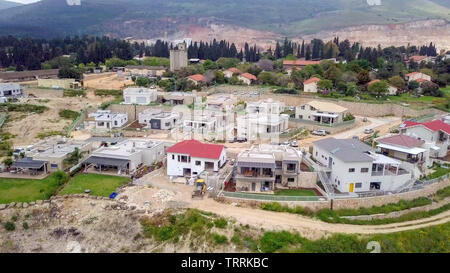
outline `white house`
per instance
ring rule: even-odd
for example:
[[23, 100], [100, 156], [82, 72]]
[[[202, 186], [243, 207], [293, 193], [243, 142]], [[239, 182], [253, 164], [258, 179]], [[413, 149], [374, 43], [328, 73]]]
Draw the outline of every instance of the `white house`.
[[277, 115], [283, 112], [285, 108], [285, 104], [283, 102], [272, 100], [274, 99], [269, 98], [269, 99], [262, 100], [255, 102], [247, 102], [246, 111], [249, 114], [273, 114]]
[[377, 191], [394, 191], [408, 185], [412, 179], [411, 173], [400, 167], [402, 162], [381, 154], [376, 154], [372, 148], [364, 143], [356, 139], [342, 139], [328, 138], [313, 142], [313, 158], [324, 167], [325, 176], [327, 181], [321, 181], [332, 186], [338, 191], [342, 193]]
[[151, 141], [140, 139], [127, 139], [112, 146], [102, 147], [92, 152], [90, 156], [83, 162], [86, 171], [92, 168], [94, 171], [103, 172], [110, 172], [122, 175], [130, 175], [138, 168], [141, 166], [149, 166], [158, 161], [162, 161], [165, 155], [164, 150], [164, 143], [161, 141]]
[[278, 115], [274, 114], [262, 114], [249, 114], [237, 117], [237, 139], [242, 140], [270, 139], [274, 138], [278, 138], [280, 134], [284, 132], [288, 129], [289, 121], [289, 115], [285, 114]]
[[94, 122], [96, 129], [105, 129], [107, 130], [115, 128], [119, 128], [126, 124], [128, 121], [128, 114], [126, 113], [112, 113], [111, 110], [97, 110], [96, 112], [92, 113], [91, 113], [87, 116], [95, 121]]
[[313, 77], [303, 82], [304, 87], [303, 90], [304, 92], [308, 92], [317, 93], [318, 87], [317, 89], [317, 85], [320, 80], [320, 79], [316, 77]]
[[166, 150], [167, 156], [167, 176], [196, 176], [205, 171], [209, 171], [218, 172], [221, 167], [227, 162], [226, 148], [222, 145], [204, 143], [194, 140], [185, 140], [174, 145]]
[[177, 112], [172, 111], [172, 112], [167, 111], [163, 111], [159, 109], [147, 109], [140, 113], [138, 117], [140, 124], [145, 124], [148, 128], [152, 129], [163, 130], [169, 130], [175, 128], [178, 123], [179, 123], [181, 118], [181, 114]]
[[147, 105], [151, 103], [152, 102], [157, 100], [157, 90], [155, 87], [149, 88], [135, 87], [133, 88], [126, 88], [123, 92], [124, 101], [123, 104], [132, 104]]
[[316, 122], [320, 124], [324, 123], [331, 125], [341, 123], [343, 122], [347, 111], [348, 109], [333, 103], [318, 101], [311, 101], [296, 107], [295, 114], [295, 118], [302, 120], [306, 120]]
[[408, 82], [415, 81], [420, 82], [427, 81], [431, 81], [431, 77], [430, 76], [420, 72], [413, 72], [405, 75]]
[[405, 121], [399, 128], [401, 133], [424, 141], [430, 148], [430, 157], [435, 158], [443, 158], [447, 156], [448, 151], [450, 142], [449, 143], [450, 125], [440, 120], [434, 120], [429, 122], [420, 123], [412, 121]]
[[20, 85], [16, 83], [0, 83], [0, 97], [11, 98], [19, 97], [23, 95], [23, 87]]
[[241, 74], [241, 71], [238, 69], [233, 67], [223, 71], [225, 78], [232, 78], [233, 75], [237, 74], [237, 75]]
[[252, 83], [257, 81], [257, 77], [249, 73], [243, 73], [239, 75], [238, 78], [240, 80], [246, 84], [249, 85], [253, 84]]

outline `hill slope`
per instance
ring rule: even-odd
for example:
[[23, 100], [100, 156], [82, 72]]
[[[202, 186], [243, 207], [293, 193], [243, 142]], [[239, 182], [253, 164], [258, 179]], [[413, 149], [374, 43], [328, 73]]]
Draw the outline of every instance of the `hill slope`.
[[[262, 31], [269, 31], [292, 37], [316, 32], [366, 24], [394, 24], [427, 19], [441, 19], [450, 20], [449, 0], [381, 0], [381, 5], [369, 6], [366, 0], [224, 0], [117, 0], [113, 1], [101, 0], [81, 0], [81, 6], [68, 6], [65, 0], [43, 0], [40, 2], [0, 11], [0, 35], [9, 34], [47, 37], [78, 34], [107, 34], [118, 37], [149, 38], [192, 31], [190, 28], [209, 27], [213, 24], [229, 26], [235, 26]], [[19, 21], [15, 18], [27, 18]]]

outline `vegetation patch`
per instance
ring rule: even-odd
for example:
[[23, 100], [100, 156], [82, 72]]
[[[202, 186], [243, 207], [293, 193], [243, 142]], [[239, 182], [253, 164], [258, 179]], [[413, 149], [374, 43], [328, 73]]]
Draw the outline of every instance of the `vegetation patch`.
[[37, 113], [39, 114], [44, 112], [50, 109], [46, 106], [41, 105], [25, 104], [5, 103], [2, 104], [0, 104], [0, 109], [2, 108], [7, 111], [12, 112], [20, 112], [33, 113]]
[[47, 200], [56, 192], [59, 187], [68, 181], [69, 177], [67, 174], [61, 171], [53, 172], [50, 176], [41, 180], [24, 179], [6, 178], [0, 178], [0, 203], [7, 204], [13, 202], [30, 202], [38, 200]]
[[275, 191], [275, 195], [286, 196], [316, 196], [316, 192], [315, 194], [314, 190], [296, 189], [282, 189], [284, 190], [279, 190]]
[[131, 181], [126, 177], [104, 175], [98, 174], [81, 174], [73, 177], [65, 187], [60, 191], [59, 195], [74, 194], [79, 194], [84, 193], [88, 188], [90, 191], [90, 195], [107, 197], [119, 187]]
[[56, 136], [59, 135], [64, 136], [65, 134], [64, 132], [60, 131], [48, 131], [44, 132], [41, 132], [37, 134], [37, 138], [42, 139], [52, 136]]
[[67, 89], [63, 91], [63, 96], [66, 97], [77, 97], [79, 96], [86, 97], [86, 92], [83, 90], [69, 90]]
[[59, 113], [59, 116], [65, 119], [74, 120], [76, 120], [80, 114], [79, 112], [66, 109], [65, 110], [61, 110]]

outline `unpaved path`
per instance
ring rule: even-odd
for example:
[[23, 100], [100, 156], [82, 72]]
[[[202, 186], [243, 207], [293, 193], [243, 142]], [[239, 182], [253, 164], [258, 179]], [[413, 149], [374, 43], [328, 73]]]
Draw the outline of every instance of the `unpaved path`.
[[[416, 229], [445, 223], [450, 221], [450, 210], [431, 217], [406, 222], [381, 225], [361, 225], [339, 224], [327, 223], [316, 219], [294, 214], [268, 211], [246, 207], [241, 207], [219, 202], [209, 198], [205, 198], [202, 200], [191, 200], [191, 194], [193, 187], [181, 184], [170, 183], [162, 170], [157, 175], [149, 176], [148, 180], [148, 184], [155, 187], [176, 192], [179, 200], [188, 207], [206, 211], [214, 213], [223, 217], [232, 218], [238, 222], [250, 226], [267, 230], [287, 230], [296, 231], [306, 238], [317, 239], [331, 233], [364, 234], [390, 233]], [[142, 202], [147, 198], [144, 196], [140, 195]], [[146, 176], [141, 179], [147, 179]]]

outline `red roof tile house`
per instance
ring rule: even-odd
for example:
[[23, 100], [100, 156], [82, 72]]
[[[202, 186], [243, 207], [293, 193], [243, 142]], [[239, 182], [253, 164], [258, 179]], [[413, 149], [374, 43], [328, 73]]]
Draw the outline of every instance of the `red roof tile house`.
[[230, 68], [224, 71], [224, 75], [226, 78], [230, 78], [234, 75], [236, 74], [240, 74], [242, 73], [239, 69], [232, 67], [234, 68]]
[[174, 145], [166, 150], [167, 156], [167, 175], [175, 177], [178, 176], [195, 176], [200, 174], [204, 171], [212, 171], [217, 172], [224, 165], [227, 160], [226, 151], [225, 147], [222, 145], [202, 143], [202, 142], [195, 140], [185, 140]]
[[414, 137], [402, 134], [394, 135], [380, 138], [376, 139], [378, 151], [384, 155], [393, 158], [398, 159], [404, 162], [403, 167], [411, 172], [415, 176], [413, 177], [419, 178], [423, 173], [425, 169], [425, 165], [430, 167], [432, 164], [429, 157], [429, 149], [425, 143], [425, 141]]
[[317, 93], [317, 85], [321, 78], [313, 77], [303, 82], [304, 87], [303, 90], [305, 92], [310, 92]]
[[245, 84], [250, 85], [254, 82], [258, 81], [257, 80], [257, 77], [249, 73], [244, 73], [240, 75], [239, 74], [238, 79], [244, 82]]
[[420, 83], [424, 81], [431, 81], [431, 77], [430, 76], [420, 72], [413, 72], [405, 75], [408, 82], [415, 81]]
[[202, 75], [200, 74], [197, 74], [189, 76], [188, 75], [187, 79], [197, 85], [207, 83], [207, 79]]
[[450, 125], [440, 120], [434, 120], [428, 122], [420, 123], [412, 121], [405, 121], [399, 128], [401, 133], [421, 140], [425, 141], [425, 145], [430, 148], [430, 157], [438, 158], [442, 158], [447, 156], [449, 145]]

